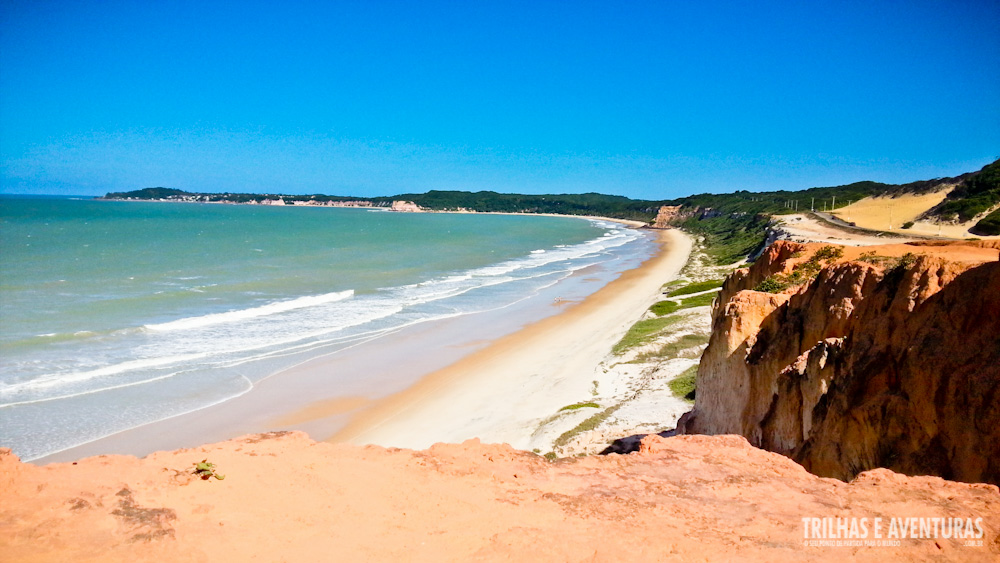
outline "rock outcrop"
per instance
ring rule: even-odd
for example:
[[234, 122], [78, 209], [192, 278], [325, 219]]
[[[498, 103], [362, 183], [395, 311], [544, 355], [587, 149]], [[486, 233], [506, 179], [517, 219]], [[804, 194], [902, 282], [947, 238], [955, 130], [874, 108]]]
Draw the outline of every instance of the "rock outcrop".
[[[695, 409], [680, 420], [679, 433], [740, 434], [757, 446], [789, 457], [817, 475], [847, 480], [879, 466], [910, 475], [936, 475], [957, 481], [1000, 483], [1000, 265], [996, 241], [981, 243], [892, 245], [827, 251], [827, 260], [812, 259], [813, 270], [804, 267], [823, 245], [776, 242], [750, 268], [736, 271], [725, 283], [713, 311], [713, 333], [699, 368]], [[774, 291], [789, 281], [803, 279], [777, 294], [754, 290], [766, 287]]]
[[690, 216], [690, 214], [682, 212], [684, 206], [665, 206], [660, 207], [656, 217], [652, 225], [653, 228], [668, 228], [676, 222]]
[[[753, 448], [740, 436], [647, 437], [638, 453], [551, 461], [504, 445], [440, 444], [422, 452], [313, 442], [300, 432], [248, 436], [194, 449], [155, 453], [147, 457], [103, 456], [41, 467], [22, 463], [7, 450], [0, 450], [0, 552], [4, 561], [599, 561], [871, 561], [898, 560], [986, 562], [1000, 557], [1000, 492], [994, 485], [950, 483], [935, 477], [905, 477], [884, 469], [864, 473], [851, 483], [816, 477], [785, 457]], [[949, 519], [949, 525], [923, 535], [890, 536], [892, 526], [906, 518]], [[867, 535], [861, 538], [829, 528], [817, 538], [805, 524], [838, 521], [867, 521]], [[194, 463], [205, 459], [214, 464], [226, 479], [201, 479], [193, 473]], [[876, 543], [872, 523], [882, 518], [881, 539]]]
[[392, 202], [390, 209], [390, 211], [403, 212], [418, 212], [425, 211], [421, 207], [410, 201], [397, 200]]

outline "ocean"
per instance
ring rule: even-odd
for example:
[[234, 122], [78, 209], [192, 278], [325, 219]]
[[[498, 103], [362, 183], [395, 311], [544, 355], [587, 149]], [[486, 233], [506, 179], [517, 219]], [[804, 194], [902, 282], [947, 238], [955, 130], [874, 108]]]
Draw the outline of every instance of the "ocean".
[[607, 281], [651, 256], [655, 246], [650, 235], [610, 222], [576, 218], [477, 214], [401, 213], [361, 209], [106, 201], [86, 199], [2, 196], [0, 200], [0, 443], [28, 461], [128, 429], [209, 407], [248, 392], [260, 379], [309, 359], [379, 338], [412, 325], [502, 309], [563, 283], [567, 294], [596, 291], [601, 284], [571, 284], [583, 272]]

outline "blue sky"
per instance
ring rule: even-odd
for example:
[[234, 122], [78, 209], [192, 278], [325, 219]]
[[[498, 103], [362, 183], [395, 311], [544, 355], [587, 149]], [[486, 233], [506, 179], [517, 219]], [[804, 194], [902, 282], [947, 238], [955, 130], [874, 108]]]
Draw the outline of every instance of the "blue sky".
[[859, 181], [903, 182], [971, 172], [1000, 157], [1000, 2], [913, 1], [819, 2], [431, 2], [61, 2], [0, 0], [0, 193], [90, 194], [162, 186], [198, 191], [310, 193], [369, 196], [442, 189], [489, 190], [527, 193], [604, 192], [651, 200], [710, 191], [794, 189]]

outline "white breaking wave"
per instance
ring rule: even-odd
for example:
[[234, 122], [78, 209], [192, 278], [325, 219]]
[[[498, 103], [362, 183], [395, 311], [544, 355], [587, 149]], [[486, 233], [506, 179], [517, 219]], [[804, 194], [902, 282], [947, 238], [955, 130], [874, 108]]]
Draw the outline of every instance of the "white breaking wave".
[[244, 320], [277, 314], [289, 311], [348, 299], [354, 295], [353, 289], [345, 291], [312, 296], [307, 296], [285, 301], [280, 301], [253, 308], [206, 315], [181, 319], [164, 323], [145, 325], [145, 329], [159, 332], [181, 330], [188, 330], [207, 326]]
[[[29, 390], [34, 391], [49, 388], [66, 386], [66, 385], [143, 369], [156, 368], [188, 362], [206, 357], [207, 353], [196, 353], [183, 355], [159, 357], [128, 361], [91, 370], [79, 372], [50, 374], [28, 381], [4, 385], [0, 385], [0, 397], [10, 396]], [[16, 403], [3, 403], [0, 407], [9, 406]]]
[[593, 258], [640, 238], [640, 233], [616, 229], [583, 243], [530, 251], [520, 257], [481, 267], [452, 272], [414, 284], [384, 288], [358, 296], [351, 290], [287, 299], [249, 308], [209, 314], [148, 325], [127, 331], [146, 335], [146, 339], [131, 344], [133, 359], [107, 365], [77, 366], [77, 370], [49, 373], [24, 381], [0, 386], [0, 407], [71, 396], [166, 379], [197, 364], [202, 368], [240, 365], [259, 360], [292, 354], [343, 339], [363, 338], [426, 320], [449, 317], [510, 304], [485, 302], [459, 297], [473, 291], [557, 275], [540, 285], [545, 287], [570, 273], [595, 264]]

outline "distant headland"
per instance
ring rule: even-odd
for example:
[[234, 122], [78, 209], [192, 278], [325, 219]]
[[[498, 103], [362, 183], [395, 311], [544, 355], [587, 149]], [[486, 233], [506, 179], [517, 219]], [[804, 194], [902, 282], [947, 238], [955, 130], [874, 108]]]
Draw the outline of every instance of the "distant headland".
[[433, 191], [378, 197], [356, 197], [318, 194], [302, 195], [235, 193], [198, 193], [156, 186], [128, 192], [112, 192], [99, 199], [271, 205], [353, 207], [415, 211], [528, 213], [597, 216], [638, 221], [657, 227], [676, 226], [704, 239], [712, 257], [722, 265], [761, 251], [786, 221], [778, 220], [783, 216], [795, 223], [801, 214], [805, 220], [844, 229], [853, 229], [875, 236], [938, 236], [948, 238], [1000, 235], [1000, 159], [973, 173], [893, 185], [868, 180], [834, 187], [817, 187], [795, 191], [751, 192], [742, 190], [723, 194], [697, 194], [669, 200], [639, 200], [597, 193], [529, 195], [479, 191]]

